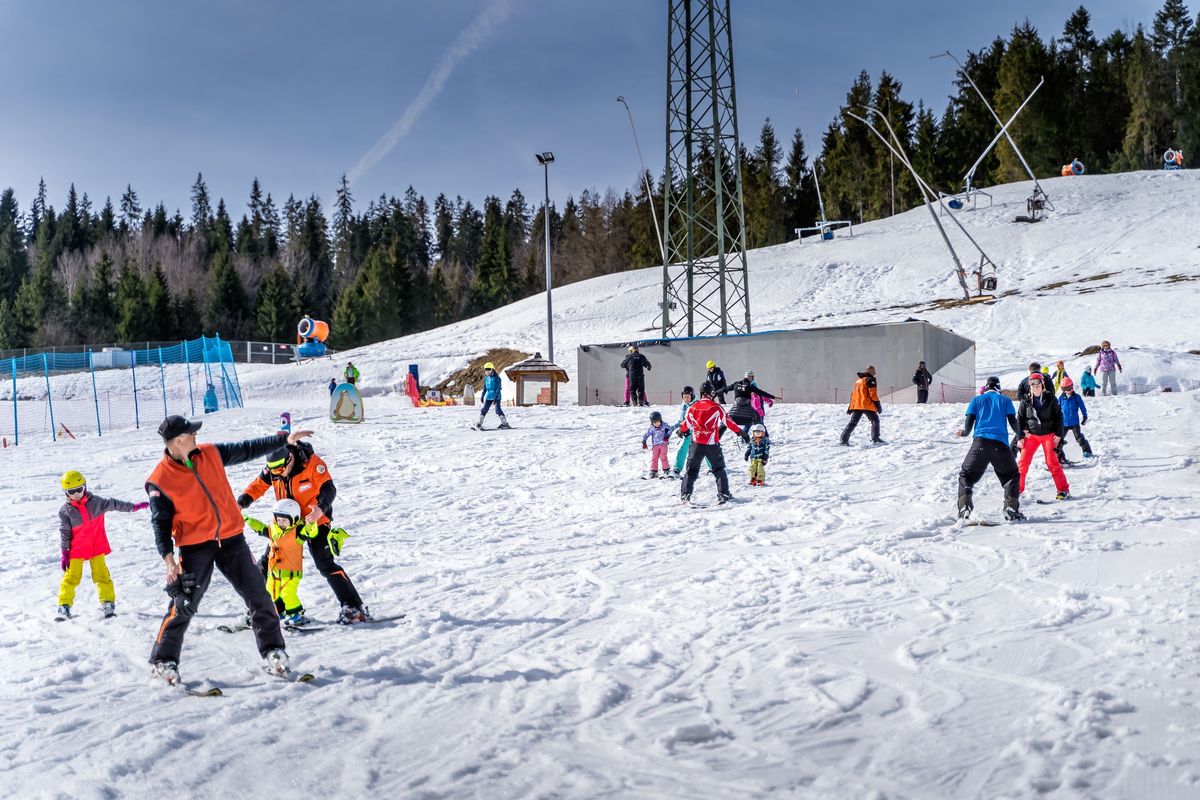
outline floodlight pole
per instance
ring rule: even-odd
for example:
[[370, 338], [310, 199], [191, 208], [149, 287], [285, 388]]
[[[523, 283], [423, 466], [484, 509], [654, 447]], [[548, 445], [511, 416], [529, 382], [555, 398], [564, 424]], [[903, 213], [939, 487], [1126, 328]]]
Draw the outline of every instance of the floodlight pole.
[[664, 265], [666, 264], [666, 253], [661, 231], [658, 224], [656, 210], [648, 173], [646, 169], [631, 111], [628, 104], [623, 96], [618, 96], [617, 101], [621, 103], [626, 109], [635, 142], [635, 146], [641, 168], [642, 174], [657, 240]]
[[548, 173], [549, 165], [556, 159], [551, 151], [536, 154], [536, 159], [544, 167], [545, 185], [544, 208], [545, 250], [546, 292], [547, 302], [548, 361], [554, 362], [553, 339], [552, 294], [552, 279], [550, 245], [550, 223], [548, 185]]

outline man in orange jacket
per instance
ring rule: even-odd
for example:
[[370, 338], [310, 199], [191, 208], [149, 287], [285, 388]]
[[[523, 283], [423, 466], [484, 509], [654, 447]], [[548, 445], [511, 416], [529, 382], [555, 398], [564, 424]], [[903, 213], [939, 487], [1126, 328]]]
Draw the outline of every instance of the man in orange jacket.
[[[336, 495], [336, 489], [327, 465], [308, 443], [300, 442], [277, 449], [268, 456], [266, 466], [237, 499], [238, 506], [245, 509], [272, 488], [276, 499], [293, 498], [300, 506], [304, 520], [318, 524], [318, 535], [308, 540], [309, 551], [315, 565], [328, 582], [341, 606], [338, 622], [344, 624], [367, 621], [370, 614], [344, 568], [336, 562], [329, 535], [333, 513], [332, 503]], [[267, 569], [267, 553], [258, 563], [265, 577]]]
[[859, 372], [847, 411], [851, 418], [841, 435], [841, 445], [849, 446], [849, 438], [862, 416], [866, 416], [871, 424], [871, 441], [876, 444], [881, 444], [879, 414], [883, 409], [878, 395], [874, 366], [868, 366], [865, 372]]
[[157, 548], [167, 568], [167, 582], [172, 601], [160, 627], [150, 656], [156, 675], [173, 684], [179, 683], [178, 663], [185, 633], [211, 580], [214, 567], [224, 575], [252, 611], [252, 624], [259, 652], [271, 672], [283, 675], [289, 670], [278, 614], [243, 535], [244, 523], [224, 468], [258, 458], [289, 442], [310, 436], [313, 432], [304, 430], [224, 444], [197, 444], [196, 434], [203, 423], [172, 414], [157, 429], [165, 444], [164, 455], [145, 482]]

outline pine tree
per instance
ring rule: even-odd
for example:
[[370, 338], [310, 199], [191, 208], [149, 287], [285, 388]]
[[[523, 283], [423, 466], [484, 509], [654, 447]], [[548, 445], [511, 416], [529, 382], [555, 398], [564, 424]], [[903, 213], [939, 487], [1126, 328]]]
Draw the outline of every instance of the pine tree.
[[69, 321], [69, 306], [65, 288], [55, 277], [49, 261], [39, 258], [39, 264], [18, 290], [14, 303], [14, 315], [17, 327], [14, 331], [15, 347], [40, 346], [63, 344], [61, 337]]
[[39, 179], [38, 188], [35, 198], [31, 205], [30, 211], [27, 217], [27, 226], [25, 232], [27, 242], [31, 244], [35, 242], [43, 219], [48, 209], [47, 198], [47, 189], [44, 179]]
[[334, 269], [339, 286], [344, 286], [352, 279], [355, 269], [352, 260], [354, 224], [353, 199], [346, 174], [342, 174], [335, 197], [333, 224]]
[[357, 346], [367, 341], [363, 336], [362, 321], [359, 311], [363, 300], [356, 284], [349, 287], [341, 294], [333, 314], [333, 322], [330, 335], [330, 344], [341, 349], [345, 349]]
[[25, 333], [22, 329], [23, 327], [15, 315], [13, 305], [8, 298], [0, 298], [0, 349], [12, 349], [26, 346]]
[[470, 307], [474, 313], [482, 313], [507, 302], [510, 266], [503, 220], [499, 199], [493, 195], [485, 198], [483, 238], [478, 266], [471, 288]]
[[218, 201], [217, 210], [209, 237], [209, 252], [216, 253], [223, 252], [227, 254], [232, 251], [234, 244], [233, 226], [225, 205], [223, 198]]
[[119, 342], [130, 343], [149, 340], [151, 336], [146, 313], [146, 297], [145, 288], [136, 262], [129, 260], [123, 266], [116, 288], [115, 299], [117, 320], [116, 327], [116, 337]]
[[1159, 59], [1145, 33], [1143, 28], [1139, 26], [1133, 39], [1126, 74], [1126, 84], [1131, 103], [1119, 165], [1121, 169], [1131, 170], [1152, 168], [1157, 160], [1157, 150], [1164, 138], [1163, 132], [1169, 125], [1168, 99], [1162, 90], [1161, 82], [1157, 79]]
[[809, 167], [805, 144], [801, 130], [797, 128], [794, 133], [788, 157], [784, 169], [784, 206], [787, 214], [786, 223], [789, 232], [796, 228], [815, 224], [819, 215], [819, 205], [812, 171]]
[[1155, 51], [1165, 59], [1171, 52], [1183, 47], [1193, 27], [1193, 22], [1189, 11], [1183, 0], [1165, 0], [1162, 8], [1155, 14], [1150, 41]]
[[177, 325], [171, 298], [165, 274], [160, 263], [156, 263], [154, 268], [144, 281], [145, 298], [146, 306], [145, 311], [148, 336], [153, 339], [164, 340], [177, 338]]
[[189, 287], [183, 294], [175, 297], [172, 301], [172, 317], [176, 324], [175, 337], [188, 340], [197, 338], [204, 333], [198, 299], [194, 290]]
[[97, 240], [113, 235], [117, 230], [116, 213], [110, 197], [106, 197], [105, 203], [99, 216], [96, 231], [97, 229]]
[[213, 221], [213, 215], [207, 187], [201, 173], [198, 173], [191, 190], [192, 209], [191, 220], [192, 229], [204, 240], [208, 237]]
[[255, 314], [254, 336], [261, 340], [271, 342], [284, 342], [289, 341], [301, 316], [301, 310], [297, 304], [296, 287], [286, 272], [281, 267], [277, 266], [267, 273], [259, 288]]
[[454, 226], [455, 216], [453, 208], [445, 194], [439, 194], [435, 200], [434, 207], [434, 244], [436, 255], [439, 260], [450, 258], [453, 254], [455, 233]]
[[206, 329], [228, 340], [246, 338], [247, 331], [248, 303], [245, 290], [238, 274], [231, 262], [229, 254], [224, 250], [216, 252], [209, 274], [208, 296], [204, 316]]
[[21, 283], [28, 273], [28, 257], [25, 247], [25, 235], [22, 229], [18, 205], [13, 190], [8, 187], [0, 196], [0, 299], [13, 300]]
[[113, 284], [113, 263], [108, 251], [102, 251], [100, 259], [93, 269], [90, 281], [90, 288], [85, 295], [87, 325], [89, 329], [83, 341], [100, 343], [114, 341], [118, 316], [118, 311], [115, 288]]
[[779, 174], [779, 164], [782, 159], [782, 152], [769, 117], [760, 130], [759, 143], [743, 169], [743, 193], [745, 210], [747, 247], [753, 248], [780, 243], [787, 240], [786, 217], [783, 190]]
[[[1054, 58], [1034, 27], [1027, 21], [1014, 28], [1001, 64], [995, 106], [1000, 119], [1007, 121], [1025, 100], [1042, 76], [1051, 75]], [[1044, 86], [1007, 130], [1036, 176], [1056, 175], [1061, 162], [1056, 144], [1057, 132], [1052, 94]], [[997, 145], [999, 161], [998, 181], [1007, 182], [1027, 179], [1027, 174], [1017, 154], [1005, 139]]]
[[122, 195], [120, 202], [120, 224], [119, 229], [122, 234], [127, 234], [138, 229], [141, 219], [142, 211], [137, 194], [132, 188], [131, 184], [127, 184], [127, 189]]

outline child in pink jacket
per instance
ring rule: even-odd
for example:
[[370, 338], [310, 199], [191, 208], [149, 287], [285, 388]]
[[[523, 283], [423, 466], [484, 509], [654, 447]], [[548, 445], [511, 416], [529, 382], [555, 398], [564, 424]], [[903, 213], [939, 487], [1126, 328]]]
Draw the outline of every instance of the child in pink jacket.
[[[660, 412], [655, 411], [650, 414], [650, 425], [643, 437], [642, 445], [644, 449], [651, 449], [650, 478], [658, 478], [660, 467], [664, 478], [672, 477], [667, 455], [670, 438], [673, 427], [664, 423]], [[653, 444], [652, 449], [648, 443]]]

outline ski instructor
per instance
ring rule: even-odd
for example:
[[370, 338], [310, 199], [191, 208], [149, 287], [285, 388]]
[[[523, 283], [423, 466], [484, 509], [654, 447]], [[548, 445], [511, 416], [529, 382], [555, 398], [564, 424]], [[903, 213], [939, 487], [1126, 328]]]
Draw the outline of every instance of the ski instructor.
[[173, 599], [157, 634], [150, 658], [155, 674], [172, 684], [180, 682], [177, 666], [186, 629], [210, 583], [214, 567], [222, 573], [252, 611], [251, 621], [260, 655], [264, 658], [268, 671], [284, 676], [288, 670], [284, 641], [277, 612], [243, 534], [244, 521], [225, 472], [226, 467], [250, 461], [313, 434], [305, 430], [222, 444], [198, 444], [196, 434], [203, 423], [172, 414], [157, 429], [165, 444], [164, 454], [145, 482], [156, 544], [165, 564], [168, 592]]

